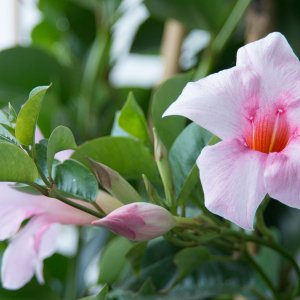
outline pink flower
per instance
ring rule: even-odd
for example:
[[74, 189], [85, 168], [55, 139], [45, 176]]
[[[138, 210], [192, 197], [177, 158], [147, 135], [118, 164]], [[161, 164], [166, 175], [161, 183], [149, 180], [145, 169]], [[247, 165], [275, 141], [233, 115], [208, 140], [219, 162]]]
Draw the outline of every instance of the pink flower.
[[164, 234], [176, 225], [176, 220], [167, 210], [162, 207], [152, 204], [141, 202], [137, 202], [135, 203], [127, 204], [115, 210], [102, 219], [93, 222], [91, 224], [105, 227], [117, 234], [124, 236], [131, 240], [139, 241], [144, 240], [149, 240]]
[[189, 118], [222, 139], [218, 144], [205, 147], [197, 160], [207, 208], [219, 215], [234, 222], [245, 229], [252, 229], [256, 210], [267, 193], [272, 197], [292, 207], [300, 208], [300, 64], [285, 38], [279, 33], [272, 33], [265, 38], [247, 45], [238, 50], [236, 66], [187, 85], [177, 100], [169, 107], [163, 116], [174, 115], [181, 115]]
[[[57, 200], [43, 196], [27, 194], [20, 192], [9, 186], [9, 182], [8, 183], [0, 183], [0, 240], [4, 240], [12, 238], [3, 256], [2, 267], [2, 284], [4, 288], [11, 289], [16, 289], [20, 288], [28, 282], [32, 277], [35, 274], [39, 282], [43, 284], [43, 260], [53, 254], [56, 249], [56, 239], [58, 235], [59, 224], [88, 225], [97, 218], [65, 204]], [[20, 229], [21, 224], [25, 220], [29, 220], [25, 226]]]

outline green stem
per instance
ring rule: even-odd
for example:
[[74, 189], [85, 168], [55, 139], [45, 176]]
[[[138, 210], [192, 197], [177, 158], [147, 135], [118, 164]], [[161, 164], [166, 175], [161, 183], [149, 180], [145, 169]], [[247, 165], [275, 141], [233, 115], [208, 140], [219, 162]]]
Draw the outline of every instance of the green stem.
[[244, 255], [246, 260], [252, 268], [256, 270], [256, 271], [261, 277], [272, 292], [274, 300], [278, 300], [280, 299], [277, 293], [276, 289], [271, 281], [268, 276], [261, 267], [246, 250], [244, 253]]
[[68, 205], [78, 209], [85, 212], [98, 218], [102, 218], [104, 216], [99, 212], [95, 211], [89, 208], [78, 203], [72, 201], [60, 195], [57, 190], [54, 189], [50, 191], [49, 196], [53, 198], [55, 198], [63, 202]]

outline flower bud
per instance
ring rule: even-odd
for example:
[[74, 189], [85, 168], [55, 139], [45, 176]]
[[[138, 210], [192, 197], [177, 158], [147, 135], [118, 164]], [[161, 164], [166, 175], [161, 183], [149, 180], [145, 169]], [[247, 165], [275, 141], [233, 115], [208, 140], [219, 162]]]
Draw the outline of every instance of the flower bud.
[[164, 234], [176, 225], [176, 221], [175, 217], [162, 207], [153, 204], [142, 202], [138, 202], [125, 205], [116, 209], [104, 218], [93, 222], [92, 224], [105, 227], [117, 234], [124, 236], [131, 240], [139, 241], [144, 240], [149, 240]]

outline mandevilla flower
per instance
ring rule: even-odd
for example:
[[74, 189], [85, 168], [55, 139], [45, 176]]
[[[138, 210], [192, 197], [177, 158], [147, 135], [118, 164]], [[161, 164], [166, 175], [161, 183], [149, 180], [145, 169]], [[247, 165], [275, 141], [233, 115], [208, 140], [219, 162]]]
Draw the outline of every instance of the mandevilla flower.
[[197, 160], [197, 164], [200, 170], [200, 176], [205, 196], [205, 204], [211, 211], [232, 221], [246, 229], [252, 229], [255, 212], [267, 193], [272, 197], [292, 207], [300, 208], [300, 64], [285, 38], [279, 33], [272, 33], [265, 38], [247, 45], [238, 50], [236, 66], [187, 85], [177, 100], [169, 107], [163, 116], [174, 115], [181, 115], [189, 118], [222, 139], [218, 144], [205, 147]]
[[[35, 274], [39, 282], [43, 284], [43, 260], [53, 254], [56, 249], [56, 239], [59, 233], [58, 228], [58, 224], [88, 225], [96, 218], [86, 213], [74, 208], [54, 199], [39, 195], [26, 194], [16, 190], [7, 183], [0, 183], [0, 208], [0, 240], [4, 240], [13, 237], [4, 253], [2, 264], [2, 286], [8, 289], [18, 289], [28, 282], [32, 277]], [[28, 223], [20, 230], [19, 229], [22, 223], [25, 219], [29, 219]]]
[[91, 224], [105, 227], [117, 234], [124, 236], [131, 240], [139, 241], [144, 240], [149, 240], [164, 234], [176, 225], [176, 219], [165, 209], [157, 205], [141, 202], [137, 202], [135, 203], [127, 204], [115, 210], [102, 219], [93, 222]]

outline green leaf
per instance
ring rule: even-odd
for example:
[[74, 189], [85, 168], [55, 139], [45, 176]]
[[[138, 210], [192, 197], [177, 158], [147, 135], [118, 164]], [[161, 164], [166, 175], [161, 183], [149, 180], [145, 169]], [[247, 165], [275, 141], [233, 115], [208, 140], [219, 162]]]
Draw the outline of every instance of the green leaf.
[[47, 177], [48, 173], [47, 160], [47, 148], [48, 140], [44, 139], [39, 142], [40, 143], [35, 144], [36, 152], [36, 163], [39, 168], [45, 177]]
[[29, 98], [21, 109], [19, 113], [17, 118], [15, 131], [16, 137], [20, 142], [22, 144], [28, 146], [33, 144], [34, 142], [35, 131], [38, 117], [40, 112], [42, 101], [49, 86], [43, 86], [33, 89], [30, 94]]
[[38, 176], [38, 172], [36, 167], [33, 161], [25, 152], [15, 145], [6, 143], [0, 143], [0, 158], [1, 156], [0, 165], [0, 181], [6, 181], [28, 183], [32, 183], [36, 180]]
[[47, 154], [47, 163], [49, 176], [51, 177], [51, 171], [54, 158], [55, 154], [60, 151], [70, 149], [75, 149], [76, 147], [76, 143], [72, 132], [69, 128], [62, 126], [57, 126], [53, 131], [50, 136], [48, 143]]
[[[212, 135], [209, 132], [195, 124], [192, 123], [184, 129], [174, 142], [170, 150], [169, 154], [169, 158], [170, 164], [172, 168], [174, 179], [174, 183], [176, 190], [177, 195], [181, 190], [195, 163], [199, 155], [203, 148], [207, 145], [210, 140]], [[197, 174], [198, 177], [198, 171]]]
[[158, 182], [158, 173], [155, 162], [149, 149], [142, 143], [133, 139], [124, 137], [102, 137], [87, 142], [78, 147], [71, 157], [85, 164], [88, 164], [87, 157], [108, 166], [116, 171], [120, 173], [120, 175], [127, 179], [141, 179], [142, 174], [146, 174], [148, 178], [154, 182]]
[[129, 261], [131, 265], [133, 270], [137, 275], [140, 274], [141, 267], [145, 251], [147, 246], [147, 242], [140, 242], [133, 245], [133, 246], [128, 252], [126, 256], [126, 257]]
[[137, 138], [146, 143], [150, 143], [149, 134], [148, 135], [147, 123], [144, 114], [142, 110], [137, 103], [134, 97], [133, 93], [129, 93], [127, 100], [121, 111], [118, 119], [119, 125], [122, 128], [133, 136]]
[[106, 300], [107, 298], [108, 290], [108, 286], [106, 283], [104, 286], [98, 294], [94, 296], [90, 296], [79, 299], [80, 300]]
[[[143, 253], [143, 245], [141, 244], [140, 248], [136, 248], [136, 251], [135, 251], [129, 255], [134, 259], [133, 253], [137, 258], [138, 260], [142, 259], [138, 276], [135, 275], [129, 278], [128, 279], [125, 285], [131, 289], [137, 290], [141, 288], [145, 281], [150, 278], [153, 284], [156, 289], [162, 289], [169, 285], [170, 281], [174, 280], [174, 275], [176, 271], [176, 267], [173, 261], [173, 257], [178, 250], [178, 248], [171, 244], [167, 241], [162, 238], [156, 238], [156, 239], [149, 241], [146, 249], [143, 256], [141, 257]], [[139, 269], [139, 264], [134, 266], [138, 272]]]
[[173, 77], [162, 84], [153, 95], [152, 106], [151, 110], [152, 112], [153, 124], [157, 131], [159, 136], [162, 140], [165, 146], [169, 148], [178, 135], [183, 129], [186, 123], [186, 119], [182, 117], [176, 116], [171, 116], [163, 118], [161, 117], [166, 110], [177, 98], [181, 94], [182, 90], [188, 82], [192, 80], [192, 72], [188, 73], [179, 75]]
[[210, 255], [208, 249], [204, 247], [200, 246], [197, 247], [187, 248], [186, 248], [182, 250], [174, 257], [174, 261], [178, 268], [179, 269], [178, 280], [182, 279], [191, 273], [195, 270], [202, 264], [210, 259]]
[[112, 195], [123, 203], [125, 204], [142, 201], [141, 197], [133, 187], [117, 172], [109, 167], [91, 160], [90, 161], [93, 169], [98, 180], [102, 187], [106, 190]]
[[103, 252], [100, 259], [100, 273], [99, 282], [102, 283], [113, 284], [117, 281], [126, 263], [126, 255], [132, 246], [132, 242], [122, 237], [116, 237], [108, 243]]
[[90, 170], [79, 162], [72, 159], [69, 159], [60, 164], [56, 165], [54, 180], [57, 186], [58, 190], [64, 193], [65, 195], [87, 201], [95, 201], [98, 191], [98, 184], [96, 179], [94, 175], [90, 171]]

